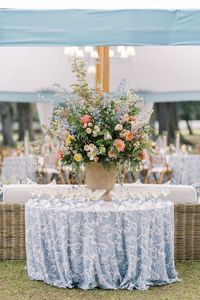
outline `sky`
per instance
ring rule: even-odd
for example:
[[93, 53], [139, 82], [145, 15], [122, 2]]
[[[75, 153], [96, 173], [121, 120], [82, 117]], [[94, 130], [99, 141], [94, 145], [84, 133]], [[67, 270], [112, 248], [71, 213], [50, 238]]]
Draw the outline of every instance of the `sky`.
[[139, 0], [122, 0], [124, 1], [116, 0], [72, 0], [28, 0], [0, 0], [0, 8], [5, 8], [28, 9], [86, 9], [132, 9], [177, 9], [200, 9], [200, 0], [143, 0], [137, 1]]

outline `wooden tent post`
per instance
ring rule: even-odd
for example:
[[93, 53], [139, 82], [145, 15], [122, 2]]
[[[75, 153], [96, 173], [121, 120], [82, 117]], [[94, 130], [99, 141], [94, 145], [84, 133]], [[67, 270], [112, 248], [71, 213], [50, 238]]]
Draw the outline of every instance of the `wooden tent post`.
[[96, 89], [98, 86], [98, 84], [101, 84], [104, 92], [109, 92], [109, 75], [110, 71], [109, 60], [109, 47], [107, 46], [100, 46], [96, 48], [99, 56], [99, 59], [96, 65]]

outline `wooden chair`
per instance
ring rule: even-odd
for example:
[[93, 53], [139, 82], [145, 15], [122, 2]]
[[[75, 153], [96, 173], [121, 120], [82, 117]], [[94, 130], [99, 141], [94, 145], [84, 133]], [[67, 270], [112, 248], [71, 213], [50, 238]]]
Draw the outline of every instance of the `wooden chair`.
[[164, 180], [164, 178], [166, 175], [168, 180], [170, 180], [172, 177], [172, 169], [169, 167], [167, 162], [165, 156], [161, 155], [157, 154], [159, 155], [149, 155], [149, 165], [145, 176], [144, 183], [153, 183], [162, 184]]

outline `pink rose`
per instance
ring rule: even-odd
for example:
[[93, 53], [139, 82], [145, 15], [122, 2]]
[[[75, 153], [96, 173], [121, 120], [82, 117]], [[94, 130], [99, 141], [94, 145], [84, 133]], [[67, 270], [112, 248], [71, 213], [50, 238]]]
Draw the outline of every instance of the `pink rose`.
[[132, 141], [134, 136], [133, 134], [134, 133], [130, 131], [126, 131], [126, 133], [124, 135], [125, 140], [128, 141]]
[[57, 152], [57, 156], [59, 160], [62, 160], [63, 156], [63, 154], [61, 150], [58, 150]]
[[91, 121], [91, 117], [88, 115], [83, 115], [80, 119], [80, 120], [82, 124], [87, 123], [87, 124]]
[[115, 158], [116, 156], [113, 150], [111, 148], [108, 153], [108, 156], [111, 158]]
[[119, 152], [123, 152], [125, 147], [125, 145], [124, 141], [120, 139], [116, 139], [113, 144], [116, 148], [118, 151]]

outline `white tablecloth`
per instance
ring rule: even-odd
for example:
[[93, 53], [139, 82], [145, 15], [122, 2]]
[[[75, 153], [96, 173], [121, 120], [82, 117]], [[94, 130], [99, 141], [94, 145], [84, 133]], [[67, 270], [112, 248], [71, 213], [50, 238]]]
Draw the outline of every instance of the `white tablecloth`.
[[28, 274], [30, 278], [43, 281], [49, 284], [61, 287], [89, 289], [97, 287], [108, 289], [136, 289], [145, 290], [150, 286], [171, 283], [178, 280], [174, 265], [174, 216], [173, 203], [153, 197], [141, 197], [125, 199], [118, 194], [114, 195], [112, 203], [106, 203], [101, 200], [92, 201], [87, 199], [87, 195], [84, 191], [73, 196], [66, 197], [39, 199], [35, 198], [27, 203], [25, 212], [26, 224], [26, 243], [27, 265]]
[[200, 183], [200, 155], [185, 155], [178, 154], [174, 155], [169, 155], [168, 160], [169, 165], [173, 170], [173, 177], [175, 181], [179, 184], [187, 185], [195, 183]]

